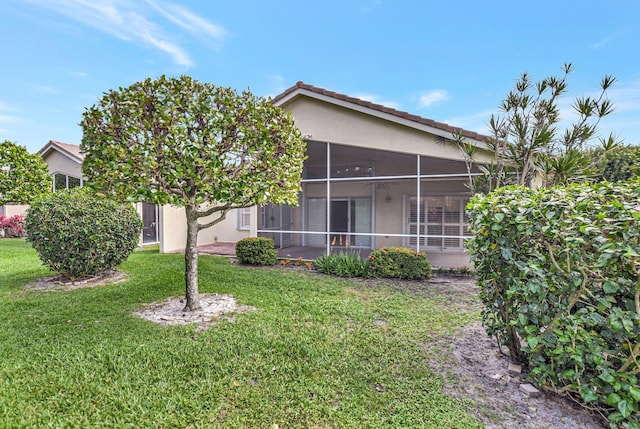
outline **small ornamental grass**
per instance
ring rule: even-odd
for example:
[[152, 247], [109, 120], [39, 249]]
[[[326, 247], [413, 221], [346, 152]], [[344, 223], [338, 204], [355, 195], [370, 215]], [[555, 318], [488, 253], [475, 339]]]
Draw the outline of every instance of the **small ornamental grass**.
[[430, 278], [432, 273], [432, 267], [426, 256], [423, 252], [416, 252], [411, 249], [400, 247], [384, 247], [371, 252], [368, 258], [369, 264], [369, 275], [374, 277], [393, 278], [417, 280]]
[[97, 197], [88, 190], [76, 188], [72, 190], [53, 193], [33, 203], [27, 212], [25, 227], [28, 233], [27, 239], [38, 253], [43, 263], [51, 269], [72, 278], [93, 275], [113, 268], [123, 262], [136, 247], [142, 228], [142, 222], [131, 203], [120, 203]]
[[387, 247], [372, 251], [367, 259], [362, 260], [357, 253], [343, 253], [324, 255], [316, 259], [315, 268], [322, 273], [344, 277], [362, 277], [393, 278], [415, 280], [430, 279], [432, 274], [432, 266], [423, 252], [418, 253], [409, 248], [399, 247]]
[[270, 265], [275, 265], [277, 262], [277, 253], [272, 239], [263, 237], [251, 237], [237, 241], [235, 250], [237, 258], [244, 264], [267, 266]]
[[321, 273], [343, 277], [363, 277], [367, 275], [368, 269], [368, 262], [360, 258], [358, 254], [342, 252], [341, 253], [324, 255], [316, 259], [315, 264], [315, 268]]

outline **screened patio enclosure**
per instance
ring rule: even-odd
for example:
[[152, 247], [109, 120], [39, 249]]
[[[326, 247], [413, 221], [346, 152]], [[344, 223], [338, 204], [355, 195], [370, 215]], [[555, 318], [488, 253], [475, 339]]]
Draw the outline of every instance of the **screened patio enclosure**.
[[[469, 198], [468, 182], [469, 178], [464, 162], [404, 153], [313, 141], [308, 141], [301, 191], [297, 207], [266, 205], [259, 208], [258, 235], [272, 238], [281, 257], [313, 259], [323, 254], [345, 251], [356, 252], [365, 258], [372, 249], [390, 246], [402, 246], [425, 252], [435, 265], [463, 266], [470, 264], [464, 252], [464, 239], [469, 236], [467, 219], [464, 208]], [[447, 262], [436, 263], [440, 259]]]

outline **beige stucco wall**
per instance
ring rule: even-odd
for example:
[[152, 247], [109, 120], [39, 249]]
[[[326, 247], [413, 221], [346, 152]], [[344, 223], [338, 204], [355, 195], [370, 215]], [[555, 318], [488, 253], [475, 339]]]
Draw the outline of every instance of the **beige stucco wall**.
[[396, 123], [378, 118], [362, 113], [307, 97], [297, 97], [280, 107], [292, 113], [298, 126], [303, 134], [310, 135], [313, 140], [377, 149], [424, 155], [453, 160], [463, 160], [460, 149], [451, 142], [445, 143], [440, 142], [434, 135]]
[[[168, 206], [162, 206], [160, 209], [160, 253], [166, 253], [183, 251], [186, 243], [186, 220], [184, 208]], [[210, 244], [217, 242], [236, 242], [243, 238], [251, 236], [252, 230], [237, 230], [237, 211], [233, 210], [229, 212], [224, 220], [214, 226], [199, 232], [198, 241], [199, 246]], [[252, 225], [256, 223], [253, 219], [255, 219], [257, 214], [256, 208], [254, 207], [251, 214], [252, 218]], [[200, 223], [205, 223], [215, 218], [213, 216], [200, 219]], [[256, 234], [254, 225], [252, 227], [254, 237]]]
[[24, 215], [29, 207], [28, 205], [20, 205], [8, 204], [6, 205], [0, 206], [0, 215], [4, 215], [6, 218], [11, 217], [15, 215]]
[[74, 177], [81, 178], [82, 176], [82, 171], [81, 164], [55, 150], [50, 150], [44, 158], [44, 159], [48, 166], [50, 174], [59, 173], [63, 173]]

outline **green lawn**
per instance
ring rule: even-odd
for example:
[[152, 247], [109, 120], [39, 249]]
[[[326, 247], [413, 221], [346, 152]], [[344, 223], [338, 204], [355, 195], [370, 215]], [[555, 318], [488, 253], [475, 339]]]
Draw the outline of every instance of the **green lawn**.
[[429, 352], [419, 345], [434, 336], [451, 331], [478, 317], [437, 299], [420, 297], [386, 289], [365, 287], [360, 283], [302, 272], [260, 269], [232, 265], [224, 258], [200, 256], [200, 292], [232, 293], [241, 304], [255, 306], [259, 311], [238, 315], [235, 322], [223, 322], [203, 332], [192, 327], [162, 327], [135, 317], [132, 312], [147, 303], [183, 294], [183, 255], [161, 255], [152, 250], [137, 251], [120, 268], [131, 276], [125, 283], [61, 292], [24, 291], [23, 284], [51, 273], [41, 265], [35, 252], [21, 239], [0, 239], [0, 427], [174, 428], [294, 428], [372, 428], [479, 427], [481, 423], [466, 415], [469, 404], [441, 395], [441, 379], [429, 369]]

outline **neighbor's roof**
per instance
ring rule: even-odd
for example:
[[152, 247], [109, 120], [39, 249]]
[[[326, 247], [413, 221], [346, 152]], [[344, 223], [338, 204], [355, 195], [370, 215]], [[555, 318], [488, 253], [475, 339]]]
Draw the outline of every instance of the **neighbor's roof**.
[[59, 142], [54, 140], [50, 140], [38, 153], [43, 158], [52, 150], [56, 150], [69, 158], [81, 164], [84, 159], [84, 155], [80, 151], [80, 146], [78, 145], [71, 144]]
[[364, 100], [331, 91], [298, 81], [297, 83], [272, 99], [271, 102], [275, 105], [280, 106], [299, 95], [304, 95], [313, 98], [329, 102], [386, 119], [410, 125], [411, 123], [425, 127], [434, 134], [451, 139], [451, 134], [460, 132], [465, 137], [479, 141], [487, 141], [490, 137], [475, 132], [456, 127], [402, 111]]

